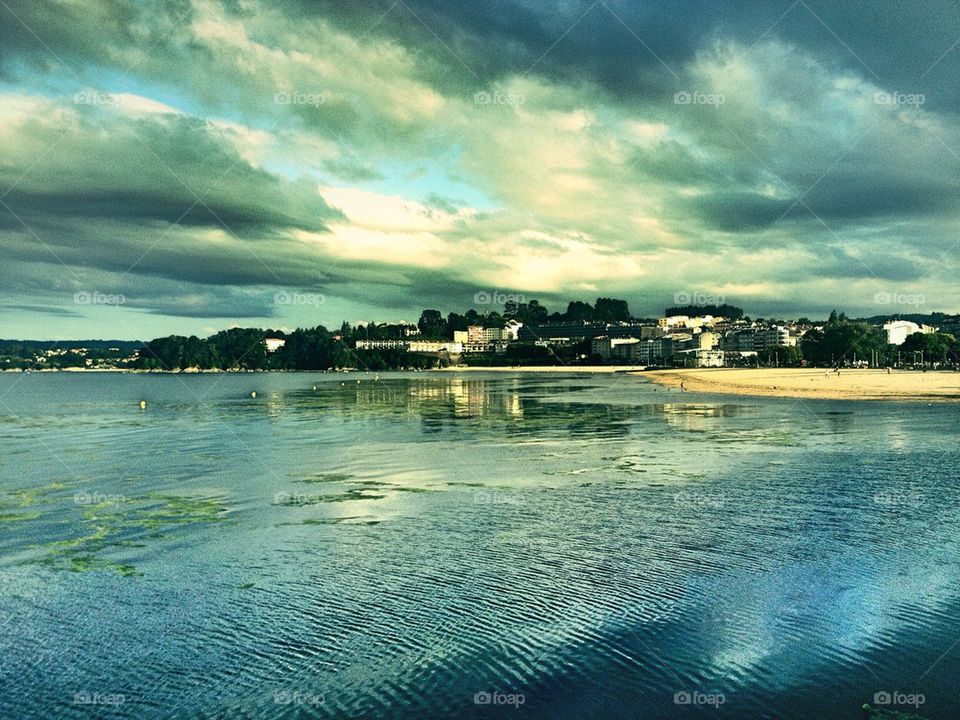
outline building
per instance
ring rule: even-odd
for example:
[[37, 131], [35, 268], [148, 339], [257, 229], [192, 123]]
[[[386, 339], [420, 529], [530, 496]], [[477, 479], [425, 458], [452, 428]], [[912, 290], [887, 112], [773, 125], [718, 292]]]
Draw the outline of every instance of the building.
[[418, 353], [436, 353], [443, 352], [459, 354], [463, 352], [463, 343], [444, 341], [406, 340], [387, 339], [389, 340], [356, 340], [356, 350], [376, 350], [395, 349]]
[[623, 359], [631, 359], [631, 349], [629, 346], [635, 345], [641, 342], [640, 338], [628, 337], [623, 337], [619, 338], [611, 337], [594, 338], [591, 342], [591, 350], [592, 354], [600, 356], [603, 360], [608, 361], [614, 358]]
[[409, 341], [392, 339], [379, 339], [377, 340], [356, 340], [356, 349], [361, 350], [406, 349]]
[[638, 355], [637, 360], [645, 365], [669, 365], [676, 350], [676, 340], [670, 336], [666, 336], [661, 338], [656, 338], [643, 341], [638, 347]]
[[489, 343], [500, 341], [510, 342], [518, 340], [523, 324], [515, 320], [510, 320], [502, 327], [485, 327], [477, 325], [468, 326], [464, 336], [463, 331], [455, 331], [453, 339], [472, 344]]
[[264, 343], [266, 347], [267, 352], [274, 353], [285, 345], [286, 341], [285, 339], [277, 338], [265, 338]]
[[662, 317], [658, 319], [658, 326], [662, 328], [681, 327], [686, 327], [685, 323], [690, 319], [689, 316], [683, 315], [679, 315], [673, 316]]
[[765, 328], [748, 328], [729, 332], [724, 335], [722, 343], [723, 349], [732, 352], [757, 352], [783, 346], [794, 346], [798, 343], [796, 336], [791, 335], [789, 328], [782, 326], [772, 326]]
[[688, 364], [693, 367], [723, 367], [725, 364], [725, 354], [723, 350], [710, 349], [704, 348], [694, 348], [681, 351], [677, 354], [683, 356], [685, 366]]
[[702, 331], [693, 335], [692, 342], [692, 348], [698, 350], [712, 350], [718, 347], [719, 343], [719, 336], [715, 333], [707, 331]]
[[788, 328], [780, 326], [771, 326], [771, 327], [755, 331], [755, 339], [754, 350], [760, 351], [780, 346], [796, 345], [796, 340], [794, 337], [791, 344], [791, 337]]
[[454, 331], [453, 336], [454, 342], [462, 344], [464, 352], [470, 353], [505, 352], [508, 343], [517, 341], [520, 337], [523, 324], [515, 320], [508, 320], [503, 327], [485, 327], [478, 325], [471, 325], [464, 331]]
[[932, 333], [936, 331], [936, 328], [926, 325], [921, 325], [910, 321], [902, 320], [890, 320], [881, 327], [886, 333], [888, 344], [897, 345], [902, 345], [908, 336], [917, 332], [926, 333]]
[[651, 339], [663, 337], [667, 334], [668, 330], [666, 327], [646, 325], [640, 328], [640, 333], [639, 337], [642, 339]]
[[552, 323], [536, 326], [522, 326], [518, 331], [518, 339], [528, 341], [546, 340], [555, 339], [568, 342], [576, 340], [591, 339], [609, 334], [609, 329], [607, 323], [587, 323]]
[[697, 316], [677, 315], [658, 318], [658, 326], [662, 328], [678, 328], [693, 329], [707, 326], [711, 327], [725, 319], [708, 315]]
[[463, 353], [463, 344], [459, 342], [414, 340], [407, 343], [407, 349], [409, 352], [428, 353], [437, 353], [442, 352], [458, 354]]

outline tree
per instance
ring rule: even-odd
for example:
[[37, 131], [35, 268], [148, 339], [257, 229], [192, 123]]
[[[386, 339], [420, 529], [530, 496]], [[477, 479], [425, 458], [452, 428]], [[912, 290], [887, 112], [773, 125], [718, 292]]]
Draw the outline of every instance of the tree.
[[957, 348], [957, 342], [953, 335], [945, 333], [928, 333], [916, 332], [909, 335], [899, 349], [901, 353], [921, 353], [923, 363], [946, 362], [951, 357], [956, 358]]
[[804, 357], [817, 364], [839, 365], [855, 359], [868, 360], [876, 355], [885, 363], [888, 350], [884, 334], [877, 328], [865, 322], [851, 322], [841, 313], [833, 311], [822, 331], [810, 330], [804, 336], [802, 349]]
[[733, 319], [750, 319], [743, 317], [743, 309], [727, 304], [723, 304], [715, 305], [686, 305], [673, 307], [665, 309], [665, 315], [669, 316], [678, 315], [698, 316], [709, 315]]
[[536, 299], [532, 299], [527, 303], [524, 315], [518, 319], [527, 324], [540, 324], [546, 322], [548, 315], [547, 309], [543, 306]]
[[799, 348], [795, 346], [777, 346], [758, 352], [758, 361], [762, 364], [792, 367], [799, 366], [802, 358], [802, 354]]
[[594, 308], [587, 303], [579, 301], [571, 301], [568, 305], [564, 320], [571, 322], [590, 321], [594, 319]]
[[446, 322], [448, 329], [451, 333], [455, 331], [465, 331], [470, 323], [465, 315], [452, 312], [448, 314]]
[[447, 334], [447, 324], [438, 310], [432, 309], [424, 309], [417, 324], [424, 337], [430, 339], [437, 339], [446, 338]]
[[606, 322], [625, 322], [632, 319], [629, 310], [627, 302], [622, 300], [607, 298], [598, 298], [595, 305], [594, 314], [594, 319]]

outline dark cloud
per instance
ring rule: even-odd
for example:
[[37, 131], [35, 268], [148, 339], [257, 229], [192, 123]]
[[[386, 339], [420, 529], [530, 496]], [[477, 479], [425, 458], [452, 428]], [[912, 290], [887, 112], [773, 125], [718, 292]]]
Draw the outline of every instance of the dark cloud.
[[[550, 288], [542, 300], [626, 292], [660, 310], [685, 272], [703, 287], [780, 285], [802, 298], [797, 285], [924, 282], [944, 268], [907, 250], [921, 221], [923, 242], [948, 258], [956, 232], [959, 84], [952, 82], [960, 67], [960, 5], [941, 1], [919, 6], [887, 0], [768, 2], [764, 0], [553, 0], [288, 1], [284, 3], [97, 0], [79, 4], [40, 0], [8, 0], [0, 6], [0, 78], [15, 90], [4, 95], [0, 131], [0, 221], [0, 277], [12, 308], [52, 307], [80, 289], [124, 293], [140, 311], [178, 318], [277, 317], [270, 289], [311, 288], [372, 308], [467, 308], [483, 277]], [[323, 201], [317, 178], [326, 186], [376, 188], [382, 196], [351, 198], [349, 218]], [[924, 94], [921, 106], [889, 107], [873, 100], [876, 90]], [[73, 93], [89, 87], [127, 94], [125, 102], [71, 103]], [[477, 105], [476, 90], [526, 93], [518, 106]], [[724, 94], [720, 105], [675, 102], [679, 90]], [[484, 213], [476, 212], [453, 195], [485, 199]], [[176, 105], [183, 114], [160, 112], [150, 98]], [[415, 164], [423, 172], [397, 180]], [[641, 276], [651, 285], [636, 295]], [[49, 316], [75, 317], [73, 308]]]
[[81, 317], [80, 313], [62, 307], [24, 304], [5, 304], [0, 306], [0, 311], [9, 310], [15, 310], [57, 317]]
[[[11, 148], [0, 171], [0, 183], [10, 188], [4, 199], [9, 211], [26, 219], [43, 217], [106, 218], [131, 222], [160, 221], [185, 225], [224, 226], [234, 232], [290, 227], [320, 232], [326, 229], [325, 220], [341, 216], [325, 204], [313, 184], [286, 180], [249, 165], [230, 143], [230, 131], [221, 131], [198, 119], [165, 114], [138, 120], [81, 105], [77, 114], [57, 123], [35, 122], [20, 128], [18, 147]], [[38, 112], [63, 112], [52, 105], [38, 108]], [[36, 157], [43, 152], [42, 166], [34, 167]]]
[[480, 83], [531, 70], [560, 82], [586, 78], [598, 82], [616, 97], [655, 96], [674, 86], [683, 68], [701, 48], [720, 36], [749, 46], [772, 35], [796, 44], [837, 67], [860, 72], [886, 87], [906, 92], [925, 92], [938, 107], [960, 108], [960, 86], [949, 81], [960, 66], [960, 52], [949, 53], [930, 69], [960, 35], [960, 4], [942, 1], [918, 5], [889, 0], [770, 2], [766, 0], [668, 0], [664, 2], [637, 2], [633, 0], [560, 0], [556, 2], [484, 0], [455, 4], [442, 0], [370, 0], [347, 3], [330, 0], [315, 2], [295, 2], [296, 12], [335, 18], [348, 29], [392, 38], [421, 53], [426, 49], [457, 73], [466, 73]]
[[787, 220], [788, 212], [792, 218], [805, 213], [804, 209], [796, 205], [793, 200], [772, 198], [753, 193], [729, 191], [719, 191], [696, 199], [690, 202], [690, 206], [706, 224], [719, 230], [730, 232], [745, 232], [769, 227], [781, 219]]

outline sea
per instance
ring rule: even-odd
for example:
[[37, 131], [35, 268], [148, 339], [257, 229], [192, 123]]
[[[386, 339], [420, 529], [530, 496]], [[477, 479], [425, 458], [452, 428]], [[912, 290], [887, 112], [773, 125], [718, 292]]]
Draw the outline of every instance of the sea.
[[939, 720], [960, 718], [960, 524], [958, 404], [823, 401], [712, 395], [665, 389], [639, 375], [511, 372], [147, 374], [65, 373], [0, 374], [0, 718], [517, 718], [631, 720], [702, 718], [757, 720], [861, 719], [864, 705]]

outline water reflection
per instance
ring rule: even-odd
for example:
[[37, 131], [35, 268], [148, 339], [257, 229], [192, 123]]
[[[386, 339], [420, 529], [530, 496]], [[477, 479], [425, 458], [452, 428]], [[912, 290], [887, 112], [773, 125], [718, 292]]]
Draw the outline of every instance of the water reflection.
[[412, 417], [418, 419], [423, 433], [464, 432], [476, 435], [547, 439], [569, 437], [623, 438], [629, 436], [632, 426], [652, 416], [660, 417], [671, 428], [688, 432], [702, 431], [716, 426], [716, 419], [737, 417], [746, 411], [743, 406], [731, 403], [682, 403], [642, 402], [653, 396], [649, 389], [636, 382], [633, 387], [636, 403], [590, 402], [585, 394], [597, 387], [560, 379], [547, 386], [541, 380], [526, 382], [520, 379], [454, 378], [364, 380], [344, 382], [316, 390], [291, 392], [285, 404], [296, 403], [296, 410], [332, 413], [347, 419]]

